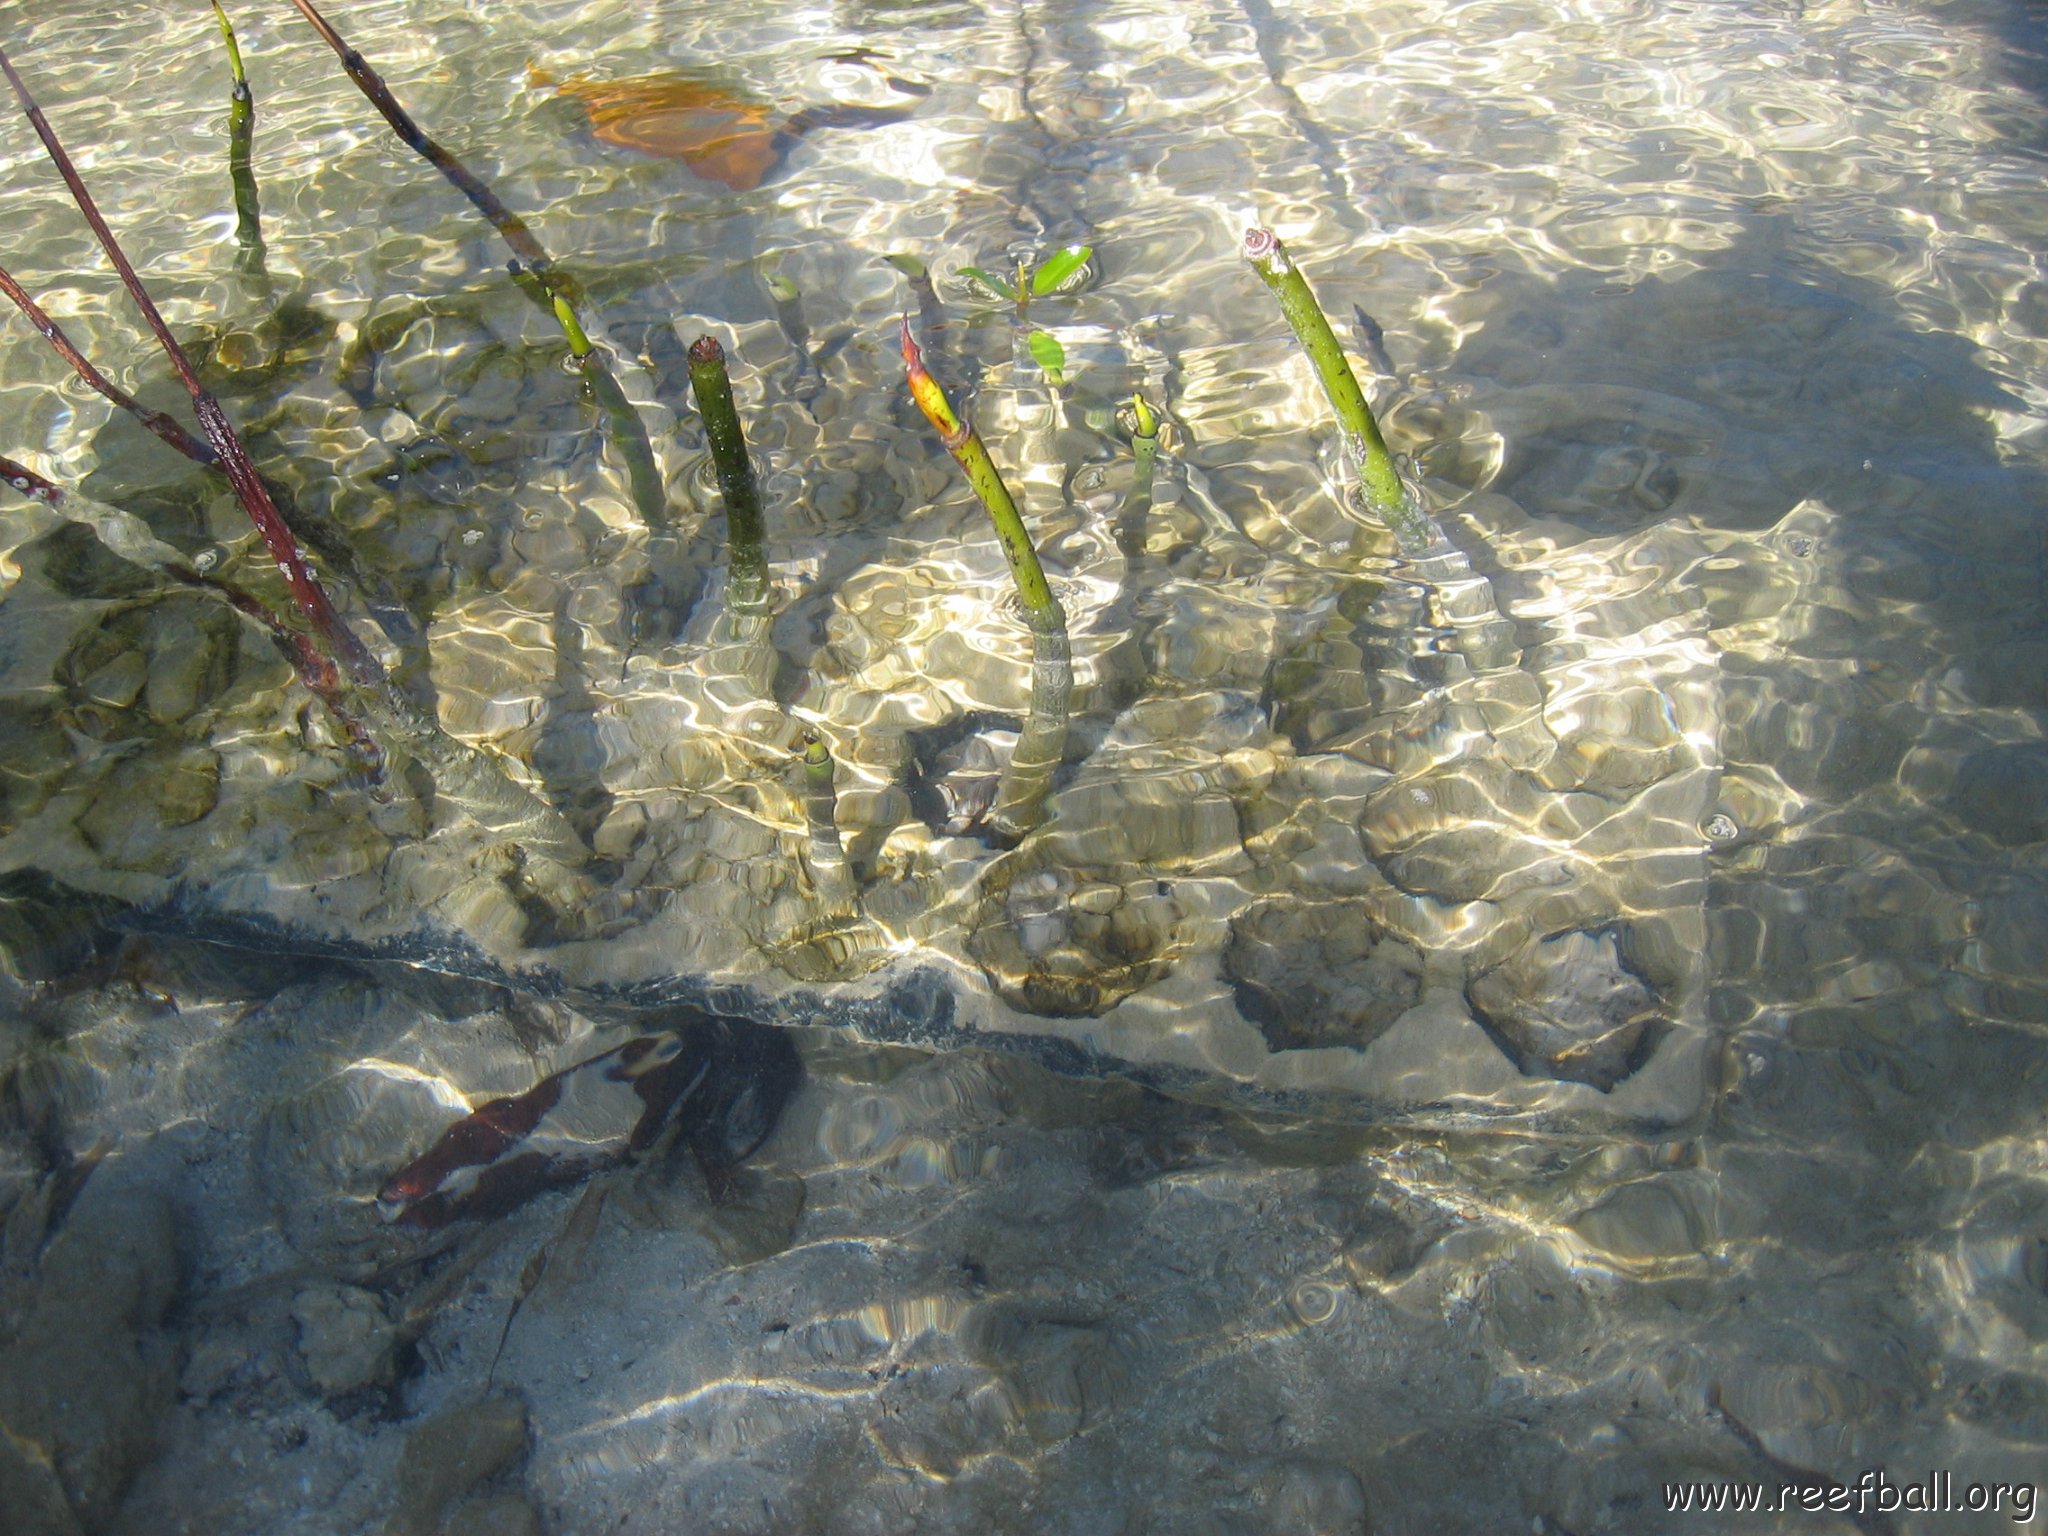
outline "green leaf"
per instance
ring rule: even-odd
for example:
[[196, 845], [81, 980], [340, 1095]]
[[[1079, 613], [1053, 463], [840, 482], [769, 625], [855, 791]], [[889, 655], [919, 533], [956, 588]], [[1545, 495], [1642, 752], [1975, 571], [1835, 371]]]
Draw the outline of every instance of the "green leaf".
[[1086, 266], [1093, 254], [1092, 247], [1084, 244], [1074, 244], [1066, 247], [1039, 266], [1031, 278], [1031, 292], [1035, 295], [1044, 295], [1058, 291], [1066, 282]]
[[1028, 347], [1034, 359], [1055, 384], [1064, 383], [1063, 372], [1066, 365], [1066, 357], [1063, 346], [1055, 336], [1043, 330], [1033, 329], [1028, 338]]
[[883, 259], [902, 274], [913, 279], [924, 277], [927, 269], [921, 260], [913, 254], [900, 253], [887, 255]]
[[962, 274], [974, 280], [993, 292], [1013, 303], [1019, 299], [1018, 289], [1007, 280], [985, 269], [977, 267], [964, 267], [959, 269]]

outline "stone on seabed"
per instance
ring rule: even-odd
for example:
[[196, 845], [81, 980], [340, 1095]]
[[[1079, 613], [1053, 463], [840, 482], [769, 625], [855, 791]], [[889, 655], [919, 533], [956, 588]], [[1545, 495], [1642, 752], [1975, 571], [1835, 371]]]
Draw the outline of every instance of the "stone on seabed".
[[398, 1472], [399, 1506], [386, 1527], [385, 1536], [426, 1536], [442, 1530], [442, 1515], [452, 1501], [494, 1476], [525, 1451], [528, 1413], [521, 1399], [502, 1393], [477, 1403], [459, 1403], [416, 1428], [407, 1439]]
[[78, 1204], [43, 1254], [32, 1300], [18, 1318], [0, 1319], [0, 1330], [14, 1339], [0, 1354], [0, 1523], [11, 1536], [58, 1536], [105, 1527], [133, 1473], [154, 1453], [157, 1426], [175, 1398], [175, 1363], [170, 1345], [158, 1329], [174, 1292], [180, 1264], [169, 1203], [143, 1190], [116, 1187], [106, 1169], [85, 1187]]
[[354, 1286], [322, 1285], [300, 1290], [293, 1303], [293, 1315], [300, 1328], [300, 1349], [313, 1384], [324, 1394], [335, 1396], [392, 1380], [396, 1331], [375, 1295]]

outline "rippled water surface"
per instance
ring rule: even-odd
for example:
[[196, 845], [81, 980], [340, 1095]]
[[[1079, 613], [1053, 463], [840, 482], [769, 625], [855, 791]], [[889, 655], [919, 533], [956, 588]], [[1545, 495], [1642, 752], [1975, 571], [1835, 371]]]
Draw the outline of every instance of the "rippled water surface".
[[[261, 249], [235, 218], [222, 42], [204, 8], [10, 0], [4, 43], [396, 692], [357, 720], [384, 756], [373, 776], [261, 626], [178, 566], [289, 606], [233, 495], [76, 381], [18, 315], [0, 325], [0, 451], [69, 493], [0, 506], [0, 1499], [32, 1532], [1306, 1532], [1999, 1529], [2048, 1461], [2048, 521], [2047, 23], [2020, 1], [1803, 3], [655, 4], [335, 0], [332, 17], [426, 129], [488, 181], [577, 285], [619, 398], [597, 396], [484, 220], [386, 128], [290, 6], [231, 5], [254, 86]], [[802, 1085], [715, 1051], [680, 1140], [515, 1208], [423, 1232], [379, 1221], [378, 1190], [461, 1114], [704, 1010], [789, 1030]], [[1031, 635], [988, 520], [902, 386], [901, 315], [1008, 475], [1069, 620], [1075, 677], [1063, 759], [1022, 839], [962, 828], [1032, 722]], [[0, 141], [0, 262], [118, 383], [175, 412], [184, 398], [18, 114]], [[1350, 501], [1329, 409], [1238, 241], [1269, 224], [1312, 281], [1447, 543], [1411, 558]], [[768, 609], [738, 594], [683, 350], [704, 333], [724, 343], [767, 504]], [[1920, 1483], [2008, 1487], [2004, 1515], [1853, 1509], [1863, 1474]], [[1666, 1513], [1677, 1482], [1807, 1486], [1822, 1512], [1709, 1517]], [[1079, 278], [1020, 307], [977, 280], [1085, 243]], [[1156, 464], [1132, 452], [1132, 394], [1165, 417]], [[831, 754], [833, 793], [802, 772], [806, 732]]]

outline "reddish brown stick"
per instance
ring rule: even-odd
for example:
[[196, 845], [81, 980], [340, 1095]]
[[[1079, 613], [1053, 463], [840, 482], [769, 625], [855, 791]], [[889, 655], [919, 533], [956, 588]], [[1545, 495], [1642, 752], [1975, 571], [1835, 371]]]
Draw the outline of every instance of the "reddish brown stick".
[[494, 225], [519, 259], [540, 278], [551, 293], [560, 292], [573, 300], [574, 295], [544, 248], [523, 221], [498, 199], [491, 189], [417, 125], [361, 53], [351, 47], [308, 0], [293, 0], [294, 5], [336, 54], [349, 76], [405, 143], [426, 159]]
[[10, 459], [0, 457], [0, 479], [24, 496], [43, 502], [54, 507], [63, 502], [64, 490], [44, 477]]
[[[320, 651], [309, 636], [285, 624], [261, 599], [231, 583], [181, 564], [166, 563], [160, 567], [168, 576], [186, 585], [212, 590], [265, 629], [283, 653], [304, 686], [325, 705], [343, 733], [359, 770], [374, 782], [382, 779], [383, 752], [349, 702], [334, 661]], [[59, 509], [67, 497], [62, 487], [11, 459], [0, 457], [0, 481], [26, 497]]]
[[308, 635], [285, 624], [261, 599], [238, 586], [184, 567], [167, 567], [168, 574], [185, 584], [213, 590], [267, 631], [307, 691], [321, 702], [346, 739], [346, 750], [360, 773], [371, 782], [383, 781], [384, 752], [350, 701], [333, 660], [323, 653]]

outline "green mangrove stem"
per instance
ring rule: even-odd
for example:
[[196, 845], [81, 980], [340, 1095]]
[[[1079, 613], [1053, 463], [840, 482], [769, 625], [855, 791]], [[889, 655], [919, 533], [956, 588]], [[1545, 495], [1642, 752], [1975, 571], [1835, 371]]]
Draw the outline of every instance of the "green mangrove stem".
[[1142, 495], [1149, 504], [1152, 481], [1159, 444], [1157, 422], [1142, 395], [1133, 395], [1133, 408], [1137, 426], [1132, 436], [1132, 446], [1134, 461], [1134, 495]]
[[592, 344], [582, 327], [574, 309], [560, 293], [551, 291], [550, 296], [552, 310], [569, 343], [572, 354], [579, 363], [586, 361], [593, 349]]
[[835, 775], [834, 763], [828, 746], [816, 732], [806, 729], [802, 735], [804, 775], [807, 793], [814, 795], [833, 795]]
[[1346, 357], [1309, 286], [1276, 234], [1257, 226], [1245, 232], [1242, 253], [1273, 294], [1307, 356], [1337, 416], [1348, 454], [1359, 474], [1365, 506], [1392, 530], [1404, 551], [1412, 553], [1437, 546], [1441, 539], [1430, 521], [1412, 501]]
[[540, 275], [514, 262], [510, 274], [516, 286], [541, 308], [552, 313], [569, 344], [571, 355], [584, 376], [585, 384], [604, 421], [608, 439], [625, 462], [632, 499], [644, 522], [650, 527], [666, 520], [667, 498], [646, 425], [607, 365], [605, 354], [598, 350], [584, 329], [574, 308], [560, 293], [551, 291]]
[[1145, 541], [1145, 523], [1152, 506], [1152, 488], [1159, 442], [1157, 417], [1141, 393], [1134, 393], [1131, 400], [1133, 469], [1132, 482], [1119, 518], [1118, 531], [1119, 548], [1128, 560], [1143, 552]]
[[229, 122], [230, 144], [229, 166], [237, 218], [238, 261], [244, 271], [259, 276], [263, 274], [266, 248], [261, 229], [259, 200], [252, 167], [253, 101], [245, 85], [238, 84], [231, 99]]
[[1158, 426], [1157, 417], [1141, 392], [1134, 392], [1131, 401], [1134, 425], [1133, 430], [1134, 448], [1140, 440], [1147, 442], [1156, 450]]
[[667, 509], [666, 493], [645, 424], [583, 328], [573, 307], [559, 292], [549, 292], [536, 275], [523, 269], [514, 273], [515, 283], [538, 290], [529, 294], [551, 310], [568, 341], [572, 356], [583, 373], [591, 397], [604, 417], [608, 438], [625, 462], [633, 501], [644, 522], [651, 526], [665, 520]]
[[997, 469], [974, 428], [956, 415], [942, 387], [926, 368], [906, 317], [901, 322], [901, 343], [911, 395], [963, 471], [993, 523], [1035, 634], [1066, 633], [1066, 616], [1051, 591], [1025, 525]]
[[801, 737], [805, 812], [813, 874], [820, 895], [834, 908], [848, 904], [854, 895], [851, 877], [836, 822], [835, 764], [828, 746], [817, 732], [806, 728]]
[[1404, 499], [1404, 493], [1390, 453], [1334, 332], [1303, 276], [1276, 235], [1256, 226], [1245, 234], [1243, 254], [1275, 296], [1312, 365], [1347, 437], [1362, 440], [1365, 454], [1365, 477], [1374, 503]]
[[1004, 772], [986, 824], [1000, 836], [1014, 843], [1039, 822], [1052, 775], [1063, 758], [1068, 727], [1072, 684], [1071, 646], [1065, 613], [1051, 591], [1022, 519], [991, 457], [972, 426], [958, 417], [939, 382], [928, 373], [906, 317], [901, 323], [901, 343], [911, 395], [967, 477], [995, 527], [1032, 630], [1033, 666], [1029, 712], [1017, 746]]
[[804, 311], [803, 297], [795, 283], [780, 273], [766, 273], [763, 280], [775, 306], [777, 322], [795, 356], [795, 378], [788, 393], [809, 412], [825, 386], [825, 381], [812, 354], [810, 334]]
[[244, 272], [260, 277], [264, 275], [265, 244], [261, 233], [259, 204], [252, 166], [252, 151], [254, 114], [253, 99], [233, 25], [218, 0], [213, 0], [213, 10], [224, 40], [231, 68], [232, 84], [229, 117], [229, 165], [237, 217], [238, 264]]
[[1070, 640], [1064, 628], [1054, 632], [1034, 632], [1032, 686], [1028, 711], [1019, 739], [1003, 772], [985, 823], [1002, 840], [1015, 844], [1043, 819], [1044, 803], [1053, 775], [1063, 761], [1071, 708], [1072, 674]]
[[644, 421], [609, 369], [603, 365], [600, 353], [593, 349], [580, 362], [592, 397], [606, 420], [609, 439], [625, 462], [633, 501], [644, 522], [652, 528], [667, 517], [667, 496]]
[[212, 0], [212, 7], [228, 53], [236, 96], [241, 97], [247, 96], [247, 80], [238, 41], [232, 25], [218, 0]]
[[766, 602], [769, 574], [763, 548], [764, 526], [757, 485], [732, 393], [724, 349], [713, 336], [698, 337], [688, 350], [690, 382], [705, 429], [727, 517], [733, 603], [740, 607], [757, 607]]

